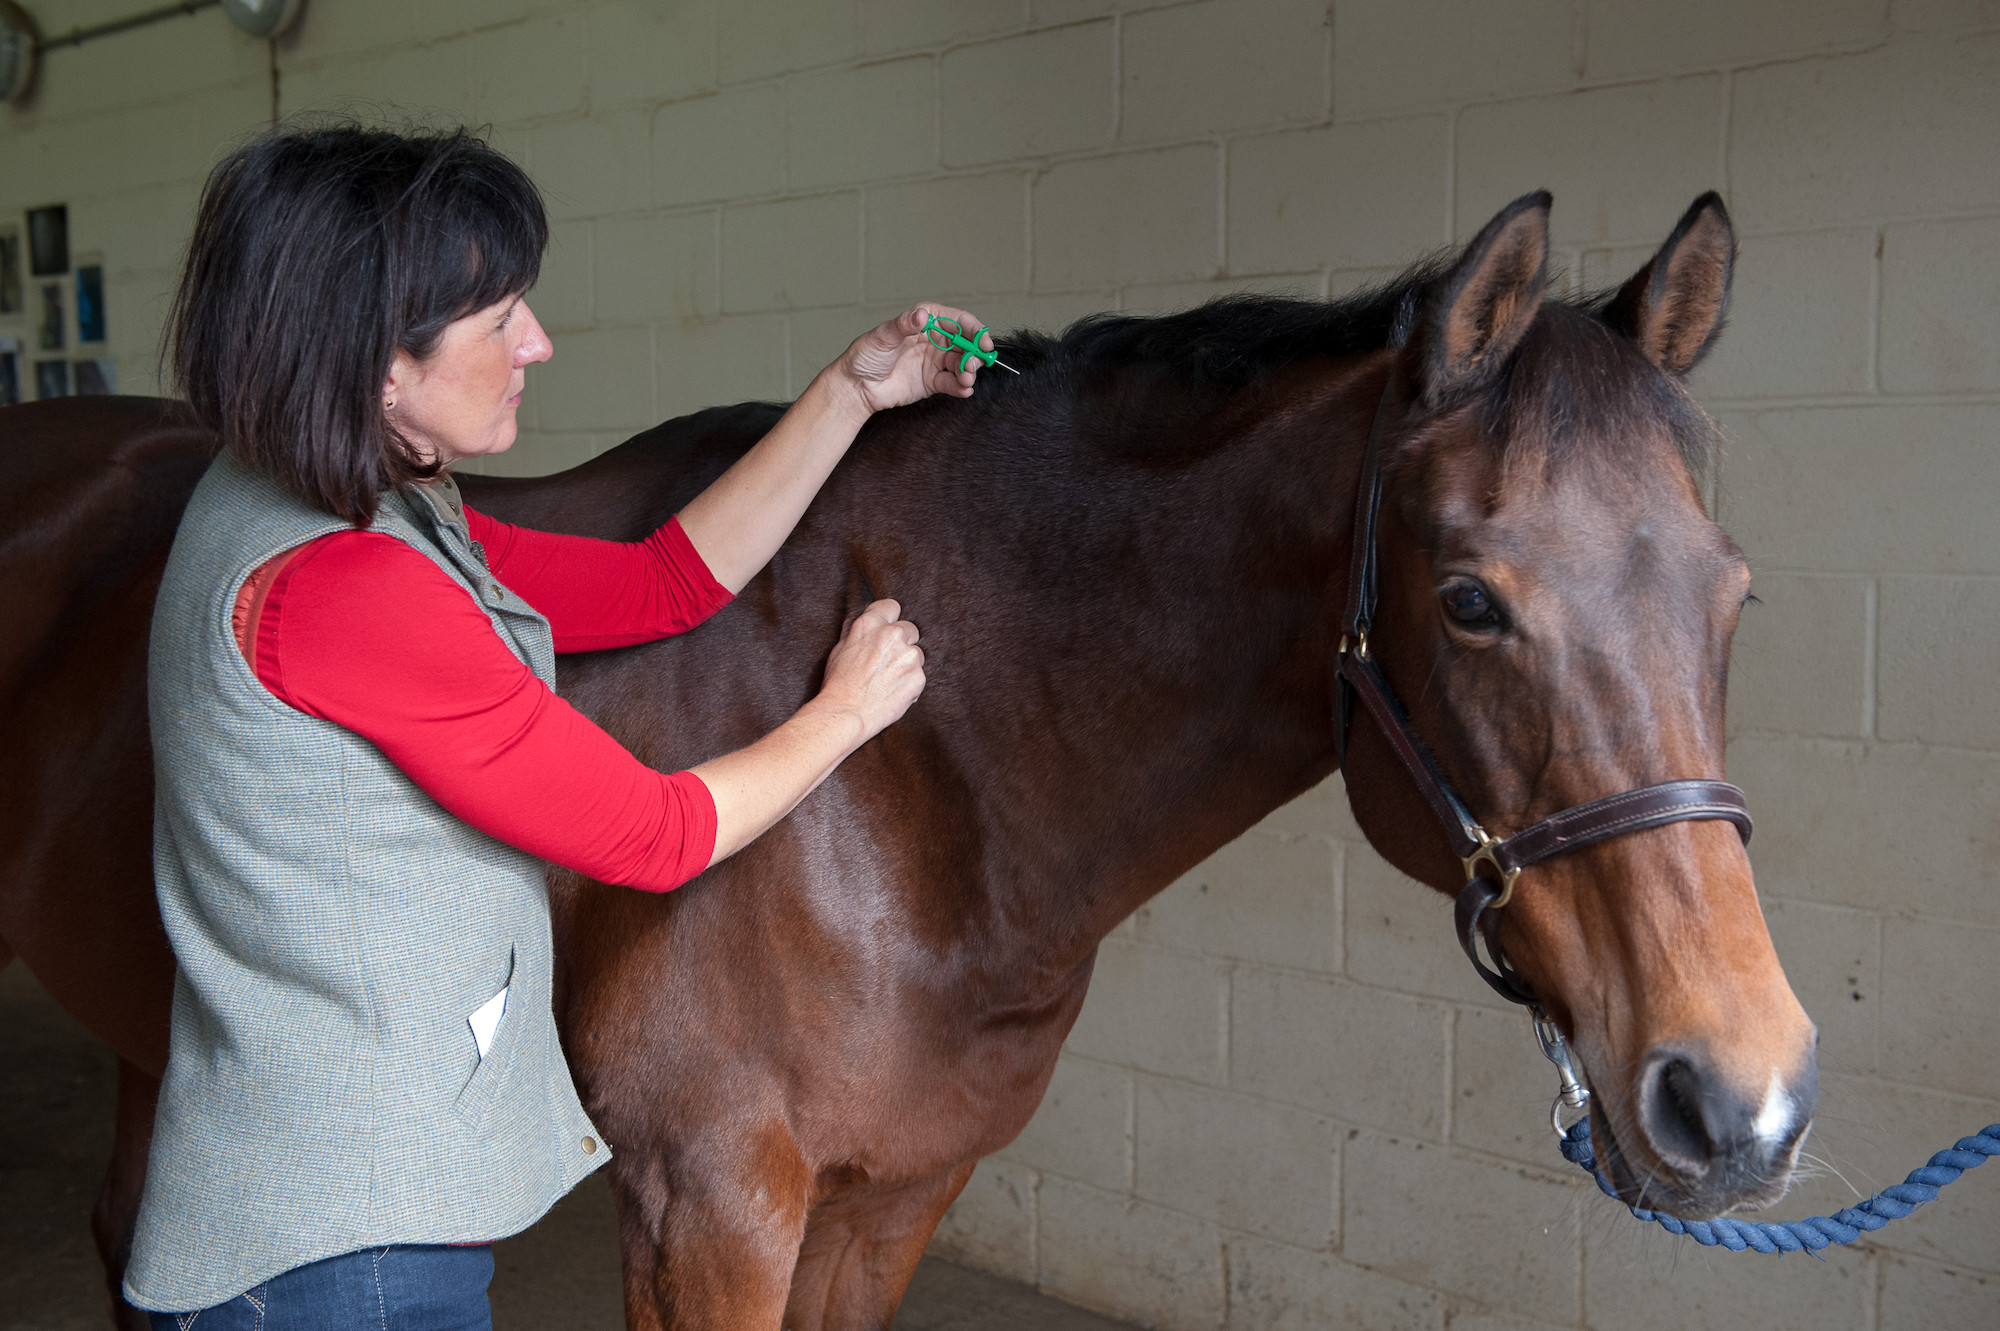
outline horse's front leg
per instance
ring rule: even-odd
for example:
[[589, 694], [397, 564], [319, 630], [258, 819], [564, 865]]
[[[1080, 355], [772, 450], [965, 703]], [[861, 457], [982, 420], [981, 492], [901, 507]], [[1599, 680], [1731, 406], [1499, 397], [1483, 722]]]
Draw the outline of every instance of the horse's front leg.
[[802, 1238], [811, 1186], [810, 1174], [789, 1134], [773, 1123], [735, 1138], [673, 1144], [658, 1150], [629, 1144], [613, 1162], [611, 1184], [620, 1224], [627, 1331], [779, 1331]]
[[969, 1161], [948, 1171], [887, 1190], [860, 1184], [818, 1202], [810, 1211], [784, 1316], [785, 1331], [888, 1331], [911, 1278], [941, 1217], [968, 1181], [976, 1162]]

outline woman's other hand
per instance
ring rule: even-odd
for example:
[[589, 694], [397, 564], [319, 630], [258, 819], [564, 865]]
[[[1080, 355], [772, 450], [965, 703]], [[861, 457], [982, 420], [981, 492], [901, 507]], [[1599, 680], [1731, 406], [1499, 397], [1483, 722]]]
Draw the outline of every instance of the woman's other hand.
[[[955, 349], [941, 350], [931, 344], [924, 332], [930, 317], [955, 319], [969, 335], [983, 326], [977, 317], [965, 311], [925, 302], [862, 335], [828, 368], [851, 384], [870, 413], [908, 404], [938, 392], [964, 398], [972, 395], [979, 361], [974, 360], [974, 370], [962, 373], [957, 369], [965, 354]], [[983, 351], [994, 349], [990, 332], [977, 343]]]
[[897, 601], [886, 599], [872, 603], [848, 625], [829, 657], [818, 703], [850, 713], [861, 723], [861, 743], [901, 718], [925, 687], [924, 658], [916, 625], [900, 618], [901, 607]]
[[829, 657], [821, 692], [778, 728], [749, 747], [715, 758], [692, 769], [710, 790], [716, 807], [717, 830], [711, 865], [736, 852], [772, 826], [824, 780], [854, 750], [904, 715], [924, 687], [923, 655], [915, 625], [900, 619], [899, 603], [883, 599], [868, 606], [845, 630]]

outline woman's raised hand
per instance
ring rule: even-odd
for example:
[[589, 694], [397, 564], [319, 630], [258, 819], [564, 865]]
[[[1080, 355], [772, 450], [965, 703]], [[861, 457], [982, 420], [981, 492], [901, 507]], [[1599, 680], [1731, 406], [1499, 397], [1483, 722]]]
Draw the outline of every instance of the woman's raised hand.
[[[965, 352], [938, 349], [926, 338], [926, 325], [932, 317], [956, 320], [968, 333], [981, 327], [973, 314], [926, 302], [862, 335], [818, 374], [765, 437], [679, 513], [682, 527], [720, 584], [737, 592], [769, 561], [871, 414], [940, 393], [969, 397], [977, 374], [957, 370]], [[992, 348], [991, 337], [979, 340], [983, 350]]]
[[[913, 403], [937, 392], [965, 398], [973, 394], [976, 370], [962, 373], [957, 369], [964, 353], [936, 348], [925, 336], [926, 322], [932, 317], [955, 319], [969, 334], [982, 326], [975, 315], [950, 307], [925, 302], [858, 337], [831, 366], [851, 383], [870, 412]], [[991, 350], [993, 345], [990, 333], [980, 338], [981, 349]]]
[[915, 625], [900, 618], [901, 607], [895, 600], [884, 599], [872, 603], [848, 625], [828, 658], [822, 689], [817, 702], [850, 712], [861, 721], [863, 742], [900, 718], [920, 694], [925, 684], [923, 651], [918, 645], [919, 633]]

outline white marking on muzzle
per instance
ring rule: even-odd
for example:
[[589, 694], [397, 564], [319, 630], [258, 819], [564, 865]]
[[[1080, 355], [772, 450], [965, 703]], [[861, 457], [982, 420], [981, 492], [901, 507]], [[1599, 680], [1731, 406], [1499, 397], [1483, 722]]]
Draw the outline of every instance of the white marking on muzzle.
[[1781, 1073], [1774, 1068], [1764, 1102], [1754, 1122], [1753, 1129], [1758, 1139], [1768, 1145], [1780, 1141], [1792, 1125], [1795, 1107], [1795, 1102], [1785, 1089]]

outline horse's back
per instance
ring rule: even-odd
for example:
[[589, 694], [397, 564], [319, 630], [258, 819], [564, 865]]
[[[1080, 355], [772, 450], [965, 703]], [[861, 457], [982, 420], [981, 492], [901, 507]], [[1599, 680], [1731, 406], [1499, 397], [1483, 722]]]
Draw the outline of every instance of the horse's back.
[[783, 412], [782, 405], [754, 402], [707, 410], [664, 422], [576, 467], [554, 475], [527, 479], [462, 474], [458, 479], [468, 501], [488, 516], [541, 530], [622, 540], [642, 539], [694, 497], [767, 432]]
[[6, 446], [0, 457], [0, 513], [11, 513], [23, 491], [76, 472], [110, 464], [147, 466], [172, 457], [209, 460], [215, 451], [215, 435], [194, 422], [185, 404], [171, 399], [130, 396], [76, 396], [32, 402], [0, 410], [0, 439]]
[[214, 452], [214, 436], [191, 423], [180, 404], [147, 398], [75, 397], [18, 406], [0, 411], [0, 695], [14, 692], [33, 652], [52, 634], [78, 627], [105, 598], [120, 596], [130, 578], [157, 577], [185, 503]]

